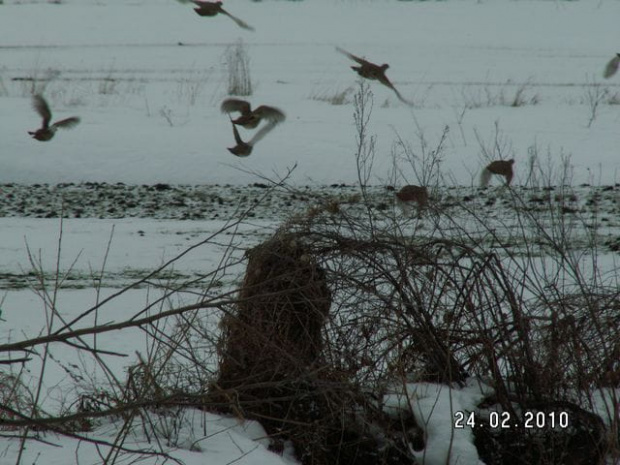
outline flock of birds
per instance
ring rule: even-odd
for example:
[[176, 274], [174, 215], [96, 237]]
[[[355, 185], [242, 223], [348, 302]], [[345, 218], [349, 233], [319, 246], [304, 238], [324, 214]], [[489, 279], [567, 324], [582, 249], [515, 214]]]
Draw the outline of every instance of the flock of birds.
[[[240, 99], [230, 98], [223, 101], [220, 108], [223, 112], [229, 114], [237, 112], [241, 115], [231, 121], [236, 145], [228, 149], [232, 154], [241, 157], [246, 157], [250, 155], [254, 146], [278, 124], [284, 121], [286, 117], [284, 112], [278, 108], [266, 105], [262, 105], [252, 110], [250, 103]], [[50, 124], [52, 115], [48, 104], [42, 95], [34, 95], [33, 100], [33, 107], [43, 119], [42, 127], [35, 131], [29, 131], [33, 138], [40, 141], [48, 141], [52, 139], [59, 128], [68, 129], [77, 125], [81, 119], [77, 117], [72, 117]], [[357, 63], [357, 66], [350, 67], [363, 78], [377, 81], [394, 91], [398, 99], [408, 105], [413, 106], [412, 102], [404, 98], [391, 82], [386, 75], [389, 64], [378, 65], [337, 47], [338, 51]], [[187, 0], [177, 0], [182, 3], [191, 3], [195, 5], [194, 11], [201, 17], [213, 17], [220, 14], [229, 17], [240, 27], [247, 30], [254, 31], [253, 27], [224, 9], [221, 1]], [[267, 123], [247, 142], [241, 138], [237, 126], [247, 129], [255, 129], [263, 119]]]
[[[238, 157], [246, 157], [250, 155], [255, 145], [277, 125], [286, 119], [285, 113], [277, 107], [261, 105], [252, 110], [250, 102], [235, 98], [228, 98], [223, 101], [220, 107], [221, 111], [228, 114], [231, 122], [236, 146], [228, 148], [229, 152]], [[37, 141], [50, 141], [58, 129], [70, 129], [79, 124], [81, 118], [74, 116], [51, 123], [52, 115], [49, 105], [42, 95], [33, 95], [33, 107], [42, 119], [41, 129], [27, 132]], [[335, 49], [357, 63], [352, 69], [362, 78], [377, 81], [392, 90], [400, 101], [412, 107], [412, 102], [403, 97], [386, 75], [389, 64], [378, 65], [339, 48]], [[213, 17], [221, 14], [230, 18], [240, 27], [247, 30], [254, 31], [253, 27], [225, 10], [221, 1], [189, 0], [176, 0], [182, 3], [191, 3], [195, 5], [194, 11], [201, 17]], [[513, 177], [514, 160], [494, 160], [482, 170], [480, 181], [481, 187], [487, 187], [492, 175], [503, 176], [508, 187]], [[397, 200], [402, 206], [416, 203], [419, 209], [426, 207], [428, 200], [428, 193], [425, 186], [406, 185], [396, 195]], [[620, 65], [620, 53], [617, 53], [606, 65], [603, 74], [604, 78], [610, 78], [616, 74]], [[263, 119], [265, 123], [247, 142], [242, 139], [237, 127], [237, 125], [249, 130], [257, 128]], [[238, 117], [234, 119], [229, 115], [239, 113]]]

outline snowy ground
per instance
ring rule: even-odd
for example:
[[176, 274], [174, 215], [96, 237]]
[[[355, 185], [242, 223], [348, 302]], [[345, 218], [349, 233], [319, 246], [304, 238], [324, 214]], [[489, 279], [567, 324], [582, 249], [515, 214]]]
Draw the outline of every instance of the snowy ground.
[[[272, 191], [261, 186], [139, 186], [86, 184], [55, 186], [2, 185], [5, 195], [13, 200], [0, 205], [5, 216], [0, 218], [1, 246], [0, 286], [2, 290], [0, 334], [7, 343], [47, 333], [46, 325], [50, 317], [50, 300], [57, 283], [59, 291], [54, 297], [59, 319], [54, 325], [56, 329], [120, 290], [124, 292], [80, 322], [80, 327], [123, 321], [155, 302], [148, 315], [175, 306], [195, 303], [215, 280], [217, 288], [235, 289], [243, 272], [243, 263], [230, 266], [225, 272], [205, 280], [205, 274], [221, 266], [222, 256], [234, 261], [243, 257], [243, 251], [271, 235], [282, 221], [330, 198], [348, 199], [359, 190], [352, 185]], [[510, 192], [496, 187], [483, 192], [468, 187], [443, 190], [435, 203], [439, 217], [430, 212], [415, 222], [416, 240], [440, 232], [445, 237], [469, 224], [472, 243], [490, 240], [489, 247], [497, 247], [498, 236], [503, 244], [499, 253], [524, 254], [526, 237], [521, 237]], [[281, 459], [250, 442], [261, 435], [247, 435], [237, 430], [209, 434], [223, 423], [234, 421], [200, 412], [171, 411], [154, 417], [167, 440], [164, 450], [191, 465], [193, 458], [225, 464], [236, 451], [248, 463], [281, 463]], [[570, 190], [572, 196], [560, 214], [568, 224], [574, 253], [589, 250], [590, 233], [595, 226], [600, 234], [596, 271], [607, 281], [616, 282], [620, 236], [618, 232], [618, 186], [584, 187]], [[56, 346], [45, 373], [44, 394], [38, 403], [53, 412], [106, 382], [100, 367], [71, 350]], [[427, 464], [443, 464], [446, 453], [442, 437], [449, 436], [454, 396], [464, 396], [465, 405], [475, 405], [478, 393], [423, 385], [419, 389], [432, 392], [425, 403], [415, 394], [416, 414], [435, 436], [424, 456]], [[135, 353], [145, 354], [152, 350], [150, 336], [138, 329], [99, 334], [97, 344], [125, 356], [106, 358], [106, 365], [121, 378], [136, 361]], [[560, 194], [545, 189], [514, 189], [523, 200], [522, 211], [550, 224], [547, 194], [556, 199]], [[381, 186], [370, 189], [370, 204], [376, 215], [389, 220], [400, 215], [390, 192]], [[465, 429], [454, 443], [452, 457], [456, 460], [477, 456], [471, 442], [471, 433]], [[23, 382], [35, 387], [39, 378], [40, 363], [35, 359], [22, 376]], [[45, 436], [68, 453], [78, 449], [79, 440]], [[104, 422], [89, 436], [108, 441], [116, 423]], [[136, 448], [152, 448], [137, 427], [129, 444]], [[354, 216], [362, 216], [364, 209], [359, 202], [340, 206]], [[17, 442], [0, 443], [14, 463]], [[194, 249], [157, 274], [152, 272], [196, 245]], [[171, 288], [178, 288], [172, 298], [158, 303], [158, 297]], [[26, 458], [37, 456], [44, 446], [28, 446]], [[218, 316], [208, 312], [201, 317], [215, 328]], [[486, 223], [483, 229], [475, 216], [485, 210]], [[249, 209], [250, 213], [241, 224], [233, 220]], [[67, 457], [57, 450], [57, 463], [61, 464]], [[253, 198], [263, 196], [263, 202], [255, 206]], [[200, 244], [206, 238], [217, 234], [215, 240]], [[604, 401], [594, 404], [604, 413]], [[88, 457], [89, 446], [79, 450]]]
[[[604, 273], [615, 274], [620, 237], [619, 157], [620, 79], [602, 80], [602, 68], [615, 52], [620, 2], [508, 1], [451, 0], [443, 2], [330, 1], [316, 0], [301, 2], [228, 0], [225, 8], [256, 28], [254, 33], [239, 29], [229, 18], [200, 18], [187, 6], [172, 0], [67, 0], [60, 3], [7, 0], [0, 7], [0, 283], [0, 327], [3, 339], [13, 341], [42, 332], [46, 309], [34, 283], [33, 263], [52, 282], [58, 265], [64, 277], [57, 302], [67, 319], [138, 278], [229, 224], [232, 243], [206, 243], [174, 263], [174, 269], [127, 293], [98, 317], [106, 321], [117, 321], [152, 299], [153, 285], [189, 282], [217, 264], [230, 245], [239, 253], [273, 232], [283, 219], [327, 198], [355, 194], [353, 97], [357, 89], [356, 75], [348, 68], [353, 63], [335, 51], [336, 45], [375, 62], [391, 64], [387, 74], [405, 97], [414, 101], [413, 109], [401, 103], [390, 90], [373, 82], [374, 104], [369, 132], [378, 136], [373, 177], [373, 208], [381, 212], [395, 211], [385, 184], [420, 183], [407, 162], [393, 155], [392, 144], [398, 134], [419, 154], [435, 149], [446, 127], [450, 128], [441, 161], [444, 175], [454, 186], [441, 191], [441, 206], [466, 223], [461, 205], [503, 224], [502, 197], [493, 193], [479, 194], [471, 188], [489, 157], [516, 158], [516, 186], [527, 183], [529, 158], [534, 154], [550, 174], [567, 157], [571, 184], [589, 183], [597, 187], [575, 188], [576, 203], [568, 205], [588, 221], [578, 224], [582, 238], [596, 221], [605, 243], [599, 251]], [[226, 49], [241, 40], [247, 45], [254, 92], [250, 101], [278, 106], [286, 112], [288, 120], [269, 134], [246, 160], [233, 157], [225, 148], [234, 145], [229, 120], [218, 110], [227, 88]], [[189, 411], [181, 441], [165, 448], [184, 463], [284, 463], [292, 461], [267, 452], [256, 424], [244, 432], [235, 420]], [[72, 131], [61, 131], [48, 143], [35, 142], [25, 133], [41, 124], [30, 103], [34, 78], [49, 100], [56, 119], [79, 114], [83, 122]], [[29, 443], [23, 463], [99, 463], [92, 449], [75, 439], [45, 437], [60, 448]], [[44, 404], [51, 408], [68, 400], [74, 380], [62, 364], [76, 362], [69, 357], [46, 372]], [[131, 356], [111, 364], [121, 374], [135, 351], [146, 350], [143, 335], [137, 330], [134, 338], [105, 335], [101, 342]], [[233, 222], [265, 194], [263, 175], [276, 180], [295, 166], [289, 181], [298, 192], [279, 190], [266, 196], [238, 228]], [[0, 463], [15, 463], [17, 447], [14, 440], [0, 439]], [[544, 192], [522, 190], [529, 209], [544, 203]], [[115, 424], [105, 424], [91, 435], [107, 440], [115, 433]], [[178, 297], [190, 303], [201, 289], [191, 289]], [[234, 285], [237, 275], [222, 276], [223, 286]], [[136, 436], [135, 448], [144, 447], [146, 438]], [[400, 171], [395, 180], [391, 175], [395, 160]], [[186, 431], [207, 431], [194, 439]], [[189, 442], [201, 441], [192, 453]]]
[[[0, 288], [10, 290], [26, 288], [32, 280], [32, 260], [40, 262], [48, 280], [55, 273], [58, 254], [58, 239], [62, 237], [60, 269], [66, 273], [64, 289], [81, 289], [93, 286], [93, 275], [99, 273], [102, 287], [121, 288], [147, 275], [194, 244], [224, 228], [232, 240], [218, 246], [207, 244], [176, 262], [173, 269], [156, 278], [187, 283], [218, 263], [220, 257], [229, 246], [245, 250], [270, 236], [287, 219], [334, 199], [342, 203], [341, 207], [354, 216], [362, 215], [364, 210], [357, 187], [342, 185], [269, 189], [263, 184], [243, 186], [203, 186], [169, 185], [135, 186], [86, 183], [50, 186], [0, 185], [3, 195], [0, 199], [0, 222], [3, 240], [0, 248], [3, 258], [0, 268]], [[556, 203], [557, 214], [571, 226], [572, 249], [576, 250], [589, 248], [590, 230], [597, 229], [600, 256], [614, 257], [620, 249], [620, 186], [583, 186], [571, 188], [564, 203], [560, 207], [561, 189], [552, 190], [516, 188], [510, 193], [496, 187], [485, 191], [474, 188], [452, 188], [438, 191], [431, 207], [440, 213], [439, 218], [430, 214], [419, 219], [415, 230], [417, 239], [429, 234], [437, 234], [436, 220], [445, 236], [469, 224], [470, 241], [478, 243], [494, 228], [511, 245], [513, 253], [519, 253], [525, 239], [517, 237], [522, 228], [515, 218], [514, 206], [551, 228], [553, 219], [548, 211], [550, 198]], [[391, 192], [380, 186], [369, 189], [369, 204], [376, 215], [392, 218], [402, 215]], [[487, 224], [481, 230], [478, 219], [483, 211]], [[604, 272], [613, 272], [613, 262]], [[242, 217], [244, 221], [237, 225], [234, 220]]]

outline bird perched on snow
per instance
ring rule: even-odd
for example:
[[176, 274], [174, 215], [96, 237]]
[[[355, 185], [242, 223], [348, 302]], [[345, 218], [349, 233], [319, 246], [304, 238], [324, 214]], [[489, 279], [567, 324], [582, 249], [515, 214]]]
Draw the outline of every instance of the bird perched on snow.
[[603, 78], [609, 78], [613, 76], [617, 71], [620, 65], [620, 53], [617, 53], [607, 64], [605, 68], [603, 76], [605, 77]]
[[403, 98], [399, 92], [387, 77], [385, 73], [389, 66], [388, 64], [377, 65], [354, 55], [336, 46], [337, 50], [351, 59], [357, 62], [360, 66], [350, 66], [355, 71], [362, 77], [371, 80], [376, 80], [391, 89], [395, 92], [399, 100], [411, 106], [413, 103]]
[[492, 162], [488, 165], [485, 168], [482, 172], [480, 180], [481, 187], [487, 187], [492, 174], [503, 176], [506, 181], [506, 185], [509, 186], [513, 177], [513, 172], [514, 158], [509, 160], [497, 160]]
[[44, 97], [38, 94], [33, 96], [33, 100], [32, 101], [33, 107], [42, 118], [42, 127], [36, 130], [27, 132], [35, 139], [41, 141], [48, 141], [52, 139], [59, 128], [66, 129], [70, 129], [77, 125], [80, 121], [80, 117], [71, 117], [56, 122], [50, 125], [52, 114], [48, 104]]
[[234, 98], [230, 98], [223, 101], [221, 105], [221, 111], [224, 113], [238, 112], [242, 114], [231, 122], [236, 125], [239, 125], [247, 129], [255, 129], [263, 119], [269, 123], [275, 125], [285, 120], [286, 116], [280, 109], [270, 106], [262, 105], [252, 110], [250, 103], [244, 100]]
[[415, 203], [418, 207], [418, 210], [424, 209], [428, 204], [429, 197], [427, 188], [424, 186], [406, 185], [394, 194], [403, 211], [407, 211], [410, 206]]
[[269, 132], [277, 125], [273, 123], [269, 123], [265, 125], [259, 130], [256, 133], [249, 142], [244, 142], [241, 138], [238, 131], [236, 126], [232, 119], [231, 120], [232, 126], [235, 139], [237, 145], [234, 147], [228, 148], [229, 152], [236, 156], [241, 157], [245, 157], [249, 156], [252, 152], [253, 148], [256, 144], [259, 141]]
[[386, 186], [386, 190], [394, 192], [396, 203], [400, 208], [404, 214], [408, 216], [412, 214], [413, 206], [416, 203], [418, 216], [421, 217], [423, 210], [428, 206], [429, 198], [428, 190], [425, 186], [407, 185], [403, 186], [397, 193], [392, 185]]
[[225, 15], [232, 19], [236, 24], [242, 28], [252, 31], [255, 29], [240, 19], [232, 15], [222, 8], [222, 1], [216, 1], [214, 2], [198, 0], [177, 0], [181, 3], [188, 3], [190, 2], [196, 5], [195, 11], [199, 16], [208, 17], [212, 17], [221, 14]]

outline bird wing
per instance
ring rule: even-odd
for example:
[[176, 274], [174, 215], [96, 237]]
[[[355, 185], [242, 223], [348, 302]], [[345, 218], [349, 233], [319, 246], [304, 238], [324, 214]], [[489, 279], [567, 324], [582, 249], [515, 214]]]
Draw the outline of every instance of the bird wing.
[[245, 100], [230, 98], [223, 101], [220, 108], [223, 114], [224, 113], [239, 112], [243, 115], [247, 115], [251, 113], [251, 104]]
[[81, 122], [80, 117], [71, 117], [55, 122], [53, 126], [58, 128], [69, 129], [74, 127]]
[[41, 94], [37, 94], [33, 96], [32, 103], [33, 107], [38, 114], [43, 118], [43, 128], [48, 128], [52, 115], [51, 111], [47, 102]]
[[240, 27], [247, 30], [254, 31], [255, 29], [251, 26], [246, 23], [242, 20], [232, 15], [222, 8], [220, 8], [219, 11], [224, 14], [228, 16], [230, 18]]
[[265, 125], [259, 130], [257, 132], [248, 143], [251, 147], [252, 147], [268, 134], [276, 125], [276, 124], [271, 122]]
[[350, 53], [339, 47], [336, 47], [336, 50], [345, 55], [351, 59], [355, 61], [361, 65], [367, 65], [371, 63], [367, 61]]
[[254, 110], [254, 113], [261, 118], [265, 119], [269, 122], [274, 124], [274, 125], [282, 122], [287, 118], [284, 112], [278, 108], [264, 105], [262, 105]]
[[246, 143], [241, 139], [241, 138], [236, 126], [231, 120], [233, 131], [234, 137], [237, 145], [244, 144]]
[[619, 67], [620, 63], [620, 54], [617, 54], [616, 56], [609, 61], [605, 68], [604, 74], [604, 78], [609, 78], [613, 76], [617, 71]]
[[374, 73], [376, 75], [376, 79], [382, 84], [388, 87], [393, 90], [398, 94], [398, 92], [387, 76], [385, 74], [380, 68], [377, 68]]

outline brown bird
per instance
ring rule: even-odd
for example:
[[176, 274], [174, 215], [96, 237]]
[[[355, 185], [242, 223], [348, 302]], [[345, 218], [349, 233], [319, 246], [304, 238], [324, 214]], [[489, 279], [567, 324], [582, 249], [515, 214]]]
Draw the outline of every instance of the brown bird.
[[603, 76], [605, 77], [603, 78], [609, 78], [613, 76], [617, 71], [620, 65], [620, 53], [617, 53], [607, 64], [605, 68]]
[[275, 125], [285, 120], [286, 116], [280, 109], [270, 106], [262, 105], [252, 110], [249, 102], [240, 99], [230, 98], [223, 101], [221, 105], [221, 110], [223, 113], [240, 112], [241, 116], [233, 120], [231, 120], [233, 124], [242, 126], [247, 129], [253, 129], [257, 127], [261, 120], [265, 119], [269, 123]]
[[193, 9], [199, 16], [208, 17], [212, 17], [218, 14], [222, 14], [227, 16], [235, 22], [239, 27], [252, 31], [255, 29], [240, 19], [232, 15], [222, 8], [222, 1], [217, 1], [213, 2], [198, 0], [191, 0], [197, 7]]
[[427, 207], [429, 198], [426, 186], [404, 185], [395, 195], [397, 202], [404, 214], [411, 215], [412, 204], [417, 204], [418, 215], [420, 216], [423, 209]]
[[59, 128], [68, 129], [72, 128], [80, 122], [80, 117], [71, 117], [56, 122], [50, 125], [52, 114], [48, 104], [44, 97], [38, 94], [33, 96], [32, 103], [35, 110], [42, 118], [42, 127], [34, 131], [27, 131], [34, 139], [41, 141], [48, 141], [52, 139]]
[[482, 171], [480, 181], [481, 187], [487, 187], [490, 179], [493, 174], [503, 176], [506, 181], [506, 185], [509, 186], [513, 177], [513, 172], [514, 158], [509, 160], [497, 160], [492, 162]]
[[269, 123], [265, 125], [259, 130], [255, 134], [250, 141], [246, 142], [243, 141], [240, 136], [236, 126], [232, 119], [231, 120], [232, 126], [235, 139], [237, 145], [235, 147], [227, 148], [229, 152], [236, 156], [241, 157], [245, 157], [249, 156], [252, 152], [253, 148], [256, 144], [259, 141], [269, 132], [275, 127], [275, 123]]
[[376, 80], [391, 89], [395, 92], [399, 100], [411, 106], [414, 104], [402, 97], [402, 96], [387, 77], [385, 73], [389, 66], [388, 64], [377, 65], [354, 55], [336, 46], [337, 50], [351, 59], [357, 62], [361, 66], [350, 66], [355, 71], [362, 77], [371, 80]]

